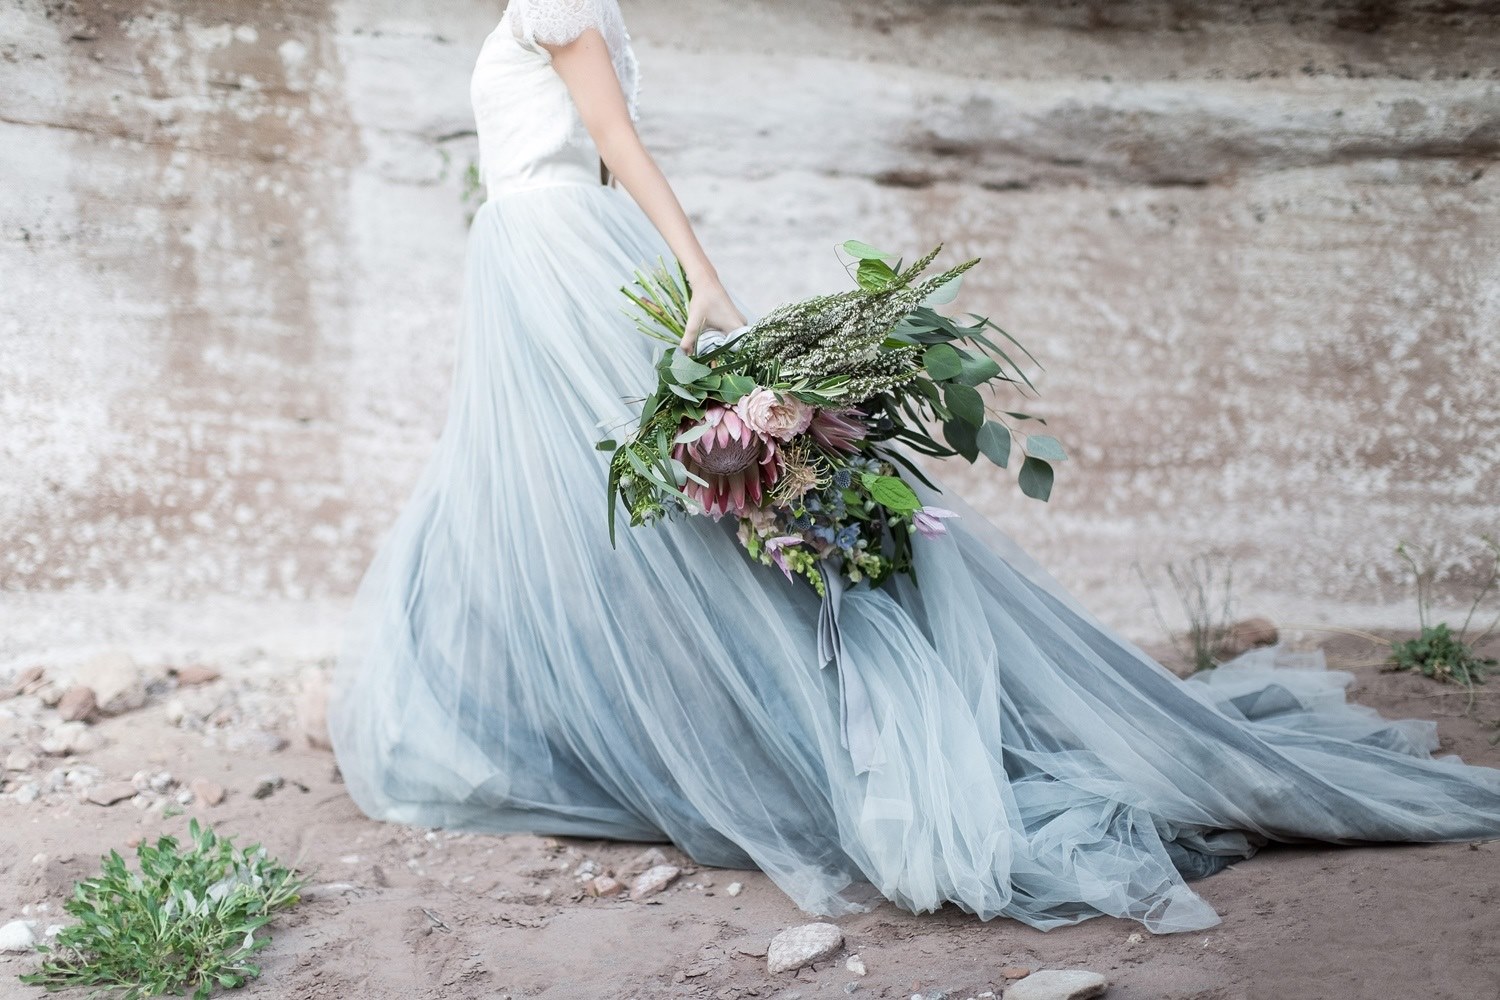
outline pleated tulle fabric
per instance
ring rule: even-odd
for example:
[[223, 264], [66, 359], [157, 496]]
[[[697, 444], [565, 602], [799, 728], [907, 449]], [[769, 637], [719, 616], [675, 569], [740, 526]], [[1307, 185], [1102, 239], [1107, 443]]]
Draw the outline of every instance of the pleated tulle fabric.
[[1439, 757], [1434, 722], [1387, 719], [1344, 698], [1351, 674], [1326, 669], [1317, 655], [1259, 649], [1198, 679], [1182, 680], [1097, 621], [1010, 538], [951, 491], [917, 490], [924, 500], [958, 511], [946, 537], [916, 545], [920, 586], [849, 590], [841, 612], [844, 648], [869, 685], [884, 764], [857, 776], [839, 739], [837, 676], [816, 662], [817, 595], [744, 557], [731, 519], [694, 518], [607, 537], [602, 427], [632, 420], [660, 346], [634, 331], [618, 290], [633, 269], [669, 251], [627, 194], [601, 185], [565, 184], [497, 195], [478, 211], [469, 239], [464, 317], [448, 422], [415, 491], [374, 558], [351, 612], [328, 721], [348, 792], [370, 817], [422, 826], [675, 842], [699, 864], [762, 869], [806, 912], [830, 916], [865, 909], [883, 897], [918, 913], [951, 902], [986, 919], [1002, 915], [1045, 929], [1105, 914], [1136, 919], [1158, 934], [1215, 925], [1218, 914], [1185, 883], [1252, 854], [1267, 841], [1448, 841], [1500, 836], [1500, 771]]

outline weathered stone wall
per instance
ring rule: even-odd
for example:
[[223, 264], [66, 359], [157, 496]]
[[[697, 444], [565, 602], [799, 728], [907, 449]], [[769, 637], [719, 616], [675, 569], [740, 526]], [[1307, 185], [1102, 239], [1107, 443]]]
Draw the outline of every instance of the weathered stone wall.
[[[984, 257], [963, 297], [1018, 335], [1046, 366], [1031, 404], [1072, 450], [1048, 505], [1024, 499], [1004, 472], [952, 469], [954, 481], [1105, 617], [1136, 637], [1154, 631], [1133, 560], [1151, 570], [1217, 546], [1232, 554], [1241, 610], [1348, 624], [1405, 623], [1410, 590], [1392, 550], [1398, 538], [1442, 544], [1439, 561], [1455, 589], [1477, 572], [1477, 533], [1500, 528], [1500, 171], [1500, 14], [1492, 4], [906, 3], [625, 0], [642, 67], [643, 134], [681, 193], [729, 285], [756, 308], [847, 282], [831, 246], [851, 236], [914, 254], [943, 239], [952, 254]], [[0, 595], [14, 609], [105, 607], [112, 601], [336, 599], [348, 593], [430, 449], [446, 404], [465, 235], [465, 169], [474, 155], [467, 77], [501, 4], [468, 0], [136, 2], [9, 0], [0, 11]]]

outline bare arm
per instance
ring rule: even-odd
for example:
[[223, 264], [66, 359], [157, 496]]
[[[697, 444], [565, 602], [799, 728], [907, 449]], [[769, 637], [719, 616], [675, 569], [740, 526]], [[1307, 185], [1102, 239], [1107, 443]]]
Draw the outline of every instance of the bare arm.
[[565, 45], [543, 44], [552, 55], [552, 66], [565, 83], [604, 162], [658, 230], [684, 268], [692, 288], [687, 328], [681, 347], [691, 354], [702, 329], [732, 330], [746, 322], [728, 296], [667, 179], [641, 141], [635, 129], [605, 40], [597, 29], [591, 27]]

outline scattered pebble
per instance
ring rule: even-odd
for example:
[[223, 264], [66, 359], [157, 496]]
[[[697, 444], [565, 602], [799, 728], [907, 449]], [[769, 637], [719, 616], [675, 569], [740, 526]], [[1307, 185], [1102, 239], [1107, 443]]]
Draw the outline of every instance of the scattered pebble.
[[669, 886], [682, 873], [678, 867], [670, 864], [661, 864], [648, 869], [634, 879], [630, 893], [630, 899], [638, 900], [657, 894]]
[[1085, 970], [1048, 970], [1035, 972], [1006, 989], [1005, 1000], [1087, 1000], [1104, 995], [1108, 987], [1108, 981], [1103, 975]]
[[652, 868], [670, 865], [671, 861], [660, 849], [653, 847], [642, 852], [629, 862], [617, 869], [616, 876], [628, 880]]
[[727, 887], [725, 892], [732, 897], [737, 897], [743, 890], [743, 885], [739, 882], [732, 882]]
[[1144, 936], [1138, 932], [1132, 932], [1126, 939], [1126, 944], [1138, 944], [1144, 942]]
[[1009, 966], [1001, 970], [1002, 977], [1008, 980], [1015, 980], [1024, 978], [1030, 975], [1032, 971], [1029, 967], [1015, 966]]
[[597, 876], [587, 883], [586, 890], [591, 895], [598, 897], [607, 897], [615, 895], [623, 891], [624, 885], [614, 878], [607, 876]]
[[201, 665], [190, 665], [173, 670], [173, 674], [179, 685], [196, 685], [208, 683], [220, 678], [220, 672], [214, 668]]
[[252, 792], [252, 797], [256, 799], [264, 799], [268, 797], [277, 789], [285, 785], [282, 775], [271, 773], [259, 777]]
[[136, 795], [137, 789], [130, 781], [111, 781], [93, 785], [88, 788], [85, 798], [89, 802], [100, 805], [107, 806]]
[[225, 794], [225, 786], [202, 777], [192, 780], [189, 787], [195, 798], [210, 806], [216, 805], [223, 801]]
[[65, 721], [53, 727], [40, 742], [40, 749], [47, 754], [57, 756], [87, 753], [97, 749], [103, 745], [103, 738], [86, 723], [79, 721]]
[[100, 714], [115, 715], [141, 708], [147, 701], [145, 675], [129, 654], [118, 650], [96, 656], [73, 669], [72, 674], [75, 683], [91, 688]]
[[834, 924], [823, 922], [815, 922], [786, 929], [774, 936], [770, 943], [767, 954], [768, 971], [772, 974], [790, 971], [830, 956], [843, 945], [842, 931]]
[[97, 703], [94, 691], [88, 686], [75, 684], [64, 691], [55, 706], [60, 717], [66, 721], [82, 721], [94, 714], [97, 709]]
[[867, 970], [862, 958], [859, 954], [852, 954], [847, 957], [845, 964], [846, 969], [854, 974], [862, 977], [867, 975]]
[[32, 754], [24, 750], [18, 749], [12, 751], [6, 756], [5, 769], [12, 771], [25, 771], [35, 766], [38, 759]]
[[17, 919], [0, 926], [0, 952], [26, 952], [32, 950], [36, 942], [34, 930], [35, 921]]

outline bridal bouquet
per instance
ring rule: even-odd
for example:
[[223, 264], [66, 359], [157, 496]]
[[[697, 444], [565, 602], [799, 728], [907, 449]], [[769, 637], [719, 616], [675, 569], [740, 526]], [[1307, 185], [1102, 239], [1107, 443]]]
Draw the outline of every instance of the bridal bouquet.
[[[960, 277], [977, 259], [922, 279], [941, 246], [909, 266], [866, 244], [851, 240], [841, 246], [854, 260], [855, 289], [783, 305], [729, 336], [705, 332], [694, 355], [677, 347], [685, 328], [689, 288], [681, 266], [636, 273], [634, 285], [623, 288], [641, 332], [671, 345], [657, 363], [658, 384], [644, 402], [638, 425], [623, 443], [607, 438], [597, 448], [612, 452], [608, 478], [610, 538], [614, 543], [617, 501], [623, 501], [633, 527], [684, 514], [739, 518], [738, 537], [751, 558], [808, 580], [820, 595], [826, 593], [823, 572], [835, 572], [850, 584], [866, 579], [877, 586], [899, 571], [912, 575], [912, 538], [940, 536], [951, 510], [921, 504], [904, 474], [936, 488], [897, 446], [932, 457], [961, 456], [972, 463], [981, 455], [1006, 468], [1017, 433], [1006, 420], [1046, 422], [1023, 412], [991, 413], [980, 390], [993, 382], [1034, 387], [987, 329], [1030, 358], [1024, 347], [988, 319], [971, 314], [963, 323], [933, 308], [955, 299]], [[1028, 433], [1022, 439], [1019, 484], [1024, 494], [1045, 501], [1051, 492], [1054, 463], [1067, 457], [1055, 437]], [[928, 432], [927, 420], [940, 423], [941, 443]]]

